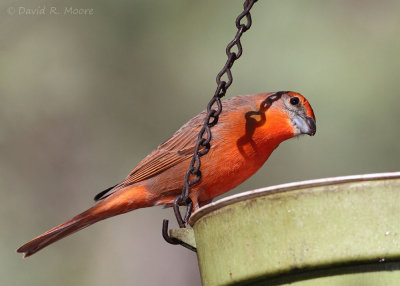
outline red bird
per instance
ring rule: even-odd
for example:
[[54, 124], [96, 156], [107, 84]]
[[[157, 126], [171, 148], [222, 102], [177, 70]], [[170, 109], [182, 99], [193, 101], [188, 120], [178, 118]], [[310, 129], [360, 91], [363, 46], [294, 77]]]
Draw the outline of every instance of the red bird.
[[[202, 179], [191, 188], [190, 197], [194, 204], [194, 210], [210, 202], [214, 198], [236, 187], [256, 172], [265, 162], [273, 151], [283, 141], [302, 134], [314, 135], [316, 131], [315, 118], [312, 108], [306, 99], [297, 92], [278, 92], [239, 96], [225, 100], [222, 104], [223, 109], [218, 122], [212, 129], [212, 139], [210, 152], [201, 158]], [[183, 187], [184, 176], [194, 151], [198, 133], [205, 119], [206, 113], [205, 110], [184, 125], [169, 139], [163, 143], [143, 160], [122, 182], [96, 195], [95, 200], [99, 202], [91, 208], [60, 225], [55, 227], [20, 247], [17, 252], [24, 253], [24, 257], [28, 257], [50, 244], [62, 238], [101, 220], [140, 208], [161, 205], [171, 205], [176, 197], [180, 194]]]

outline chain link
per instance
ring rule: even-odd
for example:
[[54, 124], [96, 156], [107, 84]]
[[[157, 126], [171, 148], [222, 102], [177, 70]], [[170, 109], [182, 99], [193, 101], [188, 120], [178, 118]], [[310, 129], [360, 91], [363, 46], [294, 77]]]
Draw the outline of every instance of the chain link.
[[[238, 30], [233, 40], [226, 46], [226, 54], [228, 58], [222, 70], [218, 73], [216, 78], [217, 88], [212, 98], [207, 106], [207, 114], [203, 125], [198, 135], [197, 141], [192, 159], [190, 163], [190, 166], [185, 175], [182, 193], [175, 200], [173, 206], [174, 212], [178, 223], [181, 228], [185, 227], [192, 213], [193, 203], [189, 196], [190, 191], [190, 187], [199, 182], [201, 178], [201, 162], [200, 157], [208, 153], [211, 147], [210, 143], [212, 139], [211, 127], [217, 124], [220, 115], [222, 111], [222, 106], [221, 99], [226, 93], [227, 89], [231, 86], [233, 79], [231, 69], [234, 62], [241, 57], [243, 51], [240, 40], [243, 33], [247, 31], [251, 27], [252, 21], [250, 11], [254, 4], [258, 0], [246, 0], [243, 6], [244, 10], [236, 19], [235, 23]], [[163, 236], [166, 241], [173, 244], [181, 244], [188, 247], [176, 239], [169, 237], [168, 232], [168, 220], [164, 220], [163, 225]], [[180, 205], [186, 205], [186, 213], [183, 219], [179, 209]], [[236, 46], [237, 52], [233, 51]], [[223, 80], [224, 76], [228, 80]]]

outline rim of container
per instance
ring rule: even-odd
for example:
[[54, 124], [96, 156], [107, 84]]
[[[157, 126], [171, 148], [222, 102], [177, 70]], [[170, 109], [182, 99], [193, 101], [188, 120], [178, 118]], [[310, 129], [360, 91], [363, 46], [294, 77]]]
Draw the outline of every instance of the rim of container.
[[324, 186], [354, 182], [372, 181], [390, 179], [400, 178], [400, 172], [386, 172], [384, 173], [379, 173], [355, 175], [324, 178], [294, 182], [277, 185], [244, 192], [223, 198], [215, 202], [210, 203], [193, 213], [189, 221], [192, 226], [203, 216], [213, 211], [232, 204], [242, 201], [259, 197], [270, 194], [272, 194], [313, 187]]

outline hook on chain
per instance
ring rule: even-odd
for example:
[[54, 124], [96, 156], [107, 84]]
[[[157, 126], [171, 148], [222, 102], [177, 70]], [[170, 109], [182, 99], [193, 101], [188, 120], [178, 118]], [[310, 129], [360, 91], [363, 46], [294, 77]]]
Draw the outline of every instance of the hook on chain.
[[164, 239], [169, 243], [175, 245], [181, 245], [186, 248], [195, 252], [197, 252], [196, 248], [192, 247], [192, 246], [181, 241], [175, 238], [171, 238], [168, 233], [168, 227], [169, 221], [166, 219], [163, 220], [162, 234]]

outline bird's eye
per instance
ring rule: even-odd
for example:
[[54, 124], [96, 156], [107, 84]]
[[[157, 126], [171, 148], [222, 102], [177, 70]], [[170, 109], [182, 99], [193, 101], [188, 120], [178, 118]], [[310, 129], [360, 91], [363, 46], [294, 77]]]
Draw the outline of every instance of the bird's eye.
[[297, 105], [299, 102], [299, 98], [297, 97], [292, 97], [290, 100], [290, 104], [295, 105]]

